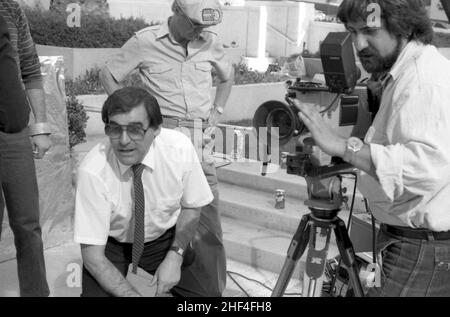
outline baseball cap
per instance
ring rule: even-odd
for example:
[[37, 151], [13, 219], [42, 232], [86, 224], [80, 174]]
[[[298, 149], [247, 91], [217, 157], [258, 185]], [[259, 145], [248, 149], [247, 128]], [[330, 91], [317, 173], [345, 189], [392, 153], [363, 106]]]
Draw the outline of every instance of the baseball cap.
[[219, 0], [174, 0], [175, 2], [188, 18], [198, 23], [206, 26], [210, 26], [218, 24], [222, 21], [222, 14], [221, 5]]

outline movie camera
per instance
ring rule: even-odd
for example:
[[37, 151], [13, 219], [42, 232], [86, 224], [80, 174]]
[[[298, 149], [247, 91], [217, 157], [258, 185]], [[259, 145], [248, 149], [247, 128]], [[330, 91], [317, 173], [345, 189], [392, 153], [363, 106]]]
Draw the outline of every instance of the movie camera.
[[[313, 92], [324, 92], [336, 94], [331, 104], [322, 111], [323, 115], [336, 110], [336, 100], [340, 100], [339, 118], [335, 124], [339, 127], [346, 127], [347, 138], [353, 135], [357, 126], [360, 103], [360, 96], [353, 93], [361, 74], [356, 62], [350, 34], [346, 32], [331, 32], [321, 44], [321, 59], [326, 85], [310, 82], [303, 82], [300, 78], [289, 85], [285, 99], [286, 103], [275, 101], [266, 102], [257, 109], [252, 122], [258, 132], [261, 128], [269, 134], [264, 140], [269, 140], [273, 137], [270, 133], [275, 133], [281, 146], [294, 139], [296, 140], [296, 152], [287, 156], [287, 173], [304, 177], [307, 183], [308, 199], [305, 203], [312, 212], [303, 217], [292, 239], [284, 266], [271, 296], [282, 296], [288, 284], [297, 263], [309, 244], [306, 265], [306, 276], [309, 281], [308, 289], [303, 292], [304, 296], [317, 296], [316, 286], [324, 272], [331, 232], [334, 230], [338, 247], [343, 263], [346, 267], [353, 285], [355, 296], [363, 296], [363, 291], [358, 276], [358, 270], [354, 250], [346, 229], [345, 223], [337, 216], [345, 199], [342, 188], [342, 175], [349, 174], [356, 175], [352, 166], [339, 158], [329, 157], [318, 148], [311, 137], [307, 137], [307, 129], [298, 116], [298, 110], [293, 101], [296, 97], [301, 103], [303, 95]], [[316, 242], [319, 237], [326, 238], [324, 249], [317, 249]], [[268, 151], [268, 159], [270, 154], [270, 144], [266, 144]]]

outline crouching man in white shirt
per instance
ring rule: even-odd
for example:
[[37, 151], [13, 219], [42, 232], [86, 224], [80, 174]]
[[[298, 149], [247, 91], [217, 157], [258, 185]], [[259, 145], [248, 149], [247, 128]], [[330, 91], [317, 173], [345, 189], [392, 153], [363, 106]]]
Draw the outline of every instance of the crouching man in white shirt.
[[213, 197], [201, 167], [196, 151], [190, 140], [180, 132], [161, 128], [162, 118], [157, 100], [144, 89], [129, 87], [115, 91], [106, 101], [102, 110], [102, 118], [105, 124], [105, 132], [108, 138], [94, 147], [83, 160], [78, 171], [75, 216], [74, 241], [81, 244], [83, 264], [82, 296], [141, 296], [125, 277], [131, 263], [135, 274], [138, 266], [154, 276], [152, 283], [157, 283], [157, 296], [170, 292], [176, 296], [178, 283], [185, 267], [194, 259], [195, 251], [190, 246], [198, 225], [201, 207], [211, 203]]

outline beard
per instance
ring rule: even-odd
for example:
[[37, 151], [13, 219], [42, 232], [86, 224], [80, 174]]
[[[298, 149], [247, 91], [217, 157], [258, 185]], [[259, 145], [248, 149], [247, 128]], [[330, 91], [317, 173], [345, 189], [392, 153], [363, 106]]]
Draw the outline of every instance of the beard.
[[384, 57], [380, 55], [378, 51], [370, 47], [367, 48], [359, 52], [358, 53], [361, 63], [364, 69], [369, 73], [379, 73], [386, 72], [390, 70], [397, 60], [402, 50], [402, 42], [399, 37], [397, 43], [395, 50], [391, 53]]

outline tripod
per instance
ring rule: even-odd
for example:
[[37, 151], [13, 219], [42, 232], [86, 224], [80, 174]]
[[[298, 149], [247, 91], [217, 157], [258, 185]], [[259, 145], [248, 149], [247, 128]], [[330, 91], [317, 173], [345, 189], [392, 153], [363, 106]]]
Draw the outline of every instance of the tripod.
[[[343, 263], [347, 269], [353, 286], [354, 292], [357, 297], [364, 297], [363, 289], [358, 274], [358, 270], [355, 257], [355, 253], [350, 239], [348, 235], [344, 221], [338, 217], [339, 208], [333, 208], [337, 206], [327, 209], [327, 205], [320, 201], [309, 200], [307, 203], [311, 212], [303, 217], [293, 237], [287, 253], [287, 257], [272, 294], [272, 297], [279, 297], [283, 295], [291, 278], [297, 263], [303, 254], [309, 242], [309, 248], [306, 261], [306, 274], [309, 278], [309, 284], [307, 290], [308, 297], [315, 297], [317, 282], [324, 273], [327, 257], [330, 238], [332, 229], [334, 231], [339, 252]], [[326, 240], [324, 248], [320, 250], [316, 250], [317, 234], [325, 236]]]

